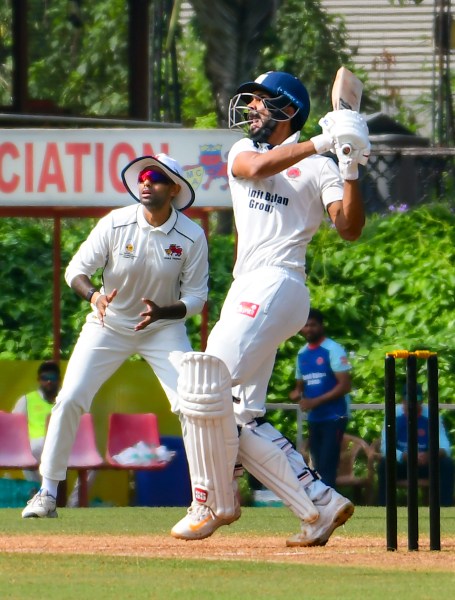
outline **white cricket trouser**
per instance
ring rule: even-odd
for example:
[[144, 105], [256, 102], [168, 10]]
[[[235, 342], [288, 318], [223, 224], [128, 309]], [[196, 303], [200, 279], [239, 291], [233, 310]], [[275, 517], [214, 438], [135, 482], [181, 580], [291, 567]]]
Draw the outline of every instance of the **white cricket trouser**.
[[243, 425], [265, 413], [265, 403], [268, 383], [272, 373], [278, 346], [287, 339], [298, 333], [305, 324], [309, 314], [309, 295], [303, 276], [297, 272], [276, 267], [265, 267], [253, 272], [242, 275], [233, 282], [225, 300], [220, 317], [209, 336], [206, 353], [217, 357], [224, 362], [230, 371], [234, 387], [233, 395], [240, 399], [240, 404], [234, 404], [237, 423]]
[[85, 322], [67, 367], [62, 387], [52, 411], [41, 460], [40, 472], [42, 476], [59, 481], [64, 480], [70, 453], [77, 432], [82, 412], [89, 412], [93, 398], [103, 383], [133, 354], [139, 354], [149, 363], [161, 384], [170, 402], [172, 411], [178, 412], [177, 381], [182, 354], [191, 350], [184, 323], [171, 324], [159, 329], [121, 333], [95, 322]]

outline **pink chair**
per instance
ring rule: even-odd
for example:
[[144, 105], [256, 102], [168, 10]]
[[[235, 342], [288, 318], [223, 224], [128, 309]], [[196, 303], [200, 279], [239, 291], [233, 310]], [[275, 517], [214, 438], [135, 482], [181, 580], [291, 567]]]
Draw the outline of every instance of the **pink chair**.
[[74, 443], [71, 452], [67, 468], [77, 470], [78, 474], [79, 482], [78, 498], [80, 507], [88, 507], [88, 471], [104, 467], [104, 461], [97, 448], [93, 420], [91, 413], [87, 413], [82, 415]]
[[160, 440], [157, 417], [152, 413], [136, 413], [132, 414], [120, 413], [112, 413], [109, 417], [109, 424], [106, 454], [106, 460], [109, 465], [115, 468], [133, 470], [153, 470], [166, 467], [167, 462], [157, 460], [145, 465], [123, 465], [116, 461], [113, 457], [127, 448], [133, 447], [140, 442], [144, 442], [149, 445], [154, 446], [160, 446]]
[[31, 451], [28, 429], [27, 418], [25, 414], [18, 414], [0, 411], [0, 468], [7, 470], [17, 469], [24, 470], [36, 470], [40, 464], [34, 457]]

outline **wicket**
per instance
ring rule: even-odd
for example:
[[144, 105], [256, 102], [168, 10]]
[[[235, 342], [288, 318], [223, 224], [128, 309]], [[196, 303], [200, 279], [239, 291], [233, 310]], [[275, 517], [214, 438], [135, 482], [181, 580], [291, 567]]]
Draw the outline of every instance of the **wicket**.
[[440, 533], [439, 450], [439, 410], [438, 387], [438, 361], [436, 353], [424, 350], [412, 351], [398, 350], [393, 352], [386, 353], [385, 364], [386, 481], [386, 513], [387, 551], [397, 551], [397, 515], [396, 462], [396, 403], [395, 394], [396, 372], [396, 359], [406, 359], [406, 387], [408, 402], [408, 459], [407, 466], [408, 488], [407, 498], [408, 518], [408, 550], [419, 550], [418, 501], [418, 446], [417, 423], [418, 414], [417, 405], [417, 359], [426, 359], [428, 392], [429, 440], [429, 509], [430, 531], [430, 550], [441, 550]]

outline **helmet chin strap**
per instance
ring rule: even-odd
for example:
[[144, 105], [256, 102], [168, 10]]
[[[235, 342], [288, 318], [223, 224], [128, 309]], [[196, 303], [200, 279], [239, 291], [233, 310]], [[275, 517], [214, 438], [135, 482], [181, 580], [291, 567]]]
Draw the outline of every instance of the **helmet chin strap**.
[[262, 127], [255, 132], [248, 134], [251, 140], [256, 143], [267, 143], [271, 135], [277, 124], [277, 121], [273, 119], [270, 119], [264, 123]]

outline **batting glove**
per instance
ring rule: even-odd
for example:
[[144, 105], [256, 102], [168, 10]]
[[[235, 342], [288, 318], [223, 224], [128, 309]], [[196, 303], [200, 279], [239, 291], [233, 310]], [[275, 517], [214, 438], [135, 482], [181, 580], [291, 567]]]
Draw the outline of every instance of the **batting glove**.
[[323, 133], [309, 139], [313, 144], [318, 154], [322, 154], [330, 150], [335, 154], [334, 141], [331, 135], [327, 133]]
[[343, 158], [345, 163], [349, 158], [363, 165], [367, 163], [370, 152], [370, 147], [368, 127], [364, 119], [358, 112], [345, 109], [327, 113], [319, 122], [324, 132], [331, 135], [335, 142], [335, 150], [339, 159], [342, 158], [338, 153], [338, 149], [342, 149]]

